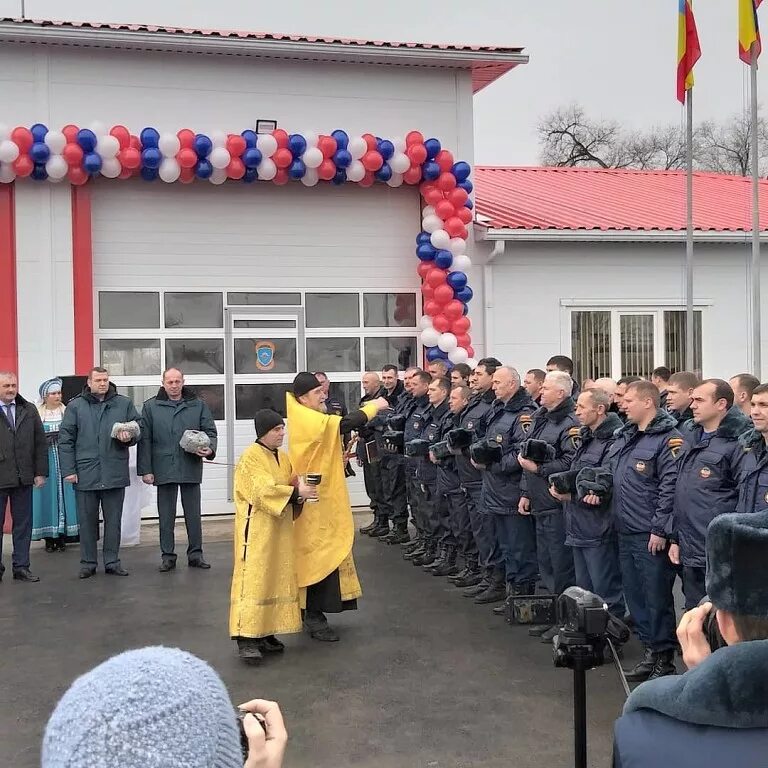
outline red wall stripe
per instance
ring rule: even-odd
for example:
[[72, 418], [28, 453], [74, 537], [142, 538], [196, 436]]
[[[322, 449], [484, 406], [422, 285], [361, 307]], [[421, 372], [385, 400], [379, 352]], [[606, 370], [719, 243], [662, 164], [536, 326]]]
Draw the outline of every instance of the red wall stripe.
[[86, 375], [94, 365], [94, 331], [92, 230], [91, 197], [90, 184], [80, 186], [72, 185], [72, 223], [74, 340], [75, 375]]
[[16, 262], [15, 225], [15, 184], [0, 184], [0, 323], [4, 330], [0, 337], [0, 370], [18, 371], [18, 338]]

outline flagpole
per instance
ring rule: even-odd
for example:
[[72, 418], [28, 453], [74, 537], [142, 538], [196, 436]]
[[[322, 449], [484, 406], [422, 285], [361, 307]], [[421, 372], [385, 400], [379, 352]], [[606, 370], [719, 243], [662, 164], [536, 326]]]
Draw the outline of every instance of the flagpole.
[[751, 150], [752, 198], [752, 253], [750, 275], [751, 313], [751, 323], [752, 373], [762, 381], [761, 350], [761, 283], [760, 238], [759, 183], [758, 109], [757, 92], [757, 42], [751, 45], [751, 62], [750, 66], [751, 84]]
[[686, 290], [686, 346], [685, 363], [687, 371], [694, 371], [694, 312], [693, 289], [694, 249], [693, 202], [693, 86], [686, 93], [686, 133], [687, 155], [686, 192], [686, 210], [687, 222], [685, 278]]

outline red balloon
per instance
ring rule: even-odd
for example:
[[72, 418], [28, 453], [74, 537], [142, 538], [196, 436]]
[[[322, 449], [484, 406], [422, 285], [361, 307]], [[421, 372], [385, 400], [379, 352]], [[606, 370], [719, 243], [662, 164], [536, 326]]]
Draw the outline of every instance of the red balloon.
[[[78, 166], [81, 164], [83, 157], [83, 151], [78, 144], [72, 143], [67, 143], [62, 151], [62, 155], [70, 167]], [[124, 164], [121, 160], [121, 165], [125, 165]], [[121, 153], [118, 153], [119, 158]]]
[[180, 150], [176, 156], [176, 159], [182, 169], [193, 169], [197, 162], [197, 155], [195, 151], [189, 147], [185, 147]]
[[451, 325], [450, 320], [446, 318], [444, 314], [439, 314], [432, 318], [432, 322], [434, 329], [441, 333], [445, 333], [449, 330]]
[[427, 283], [435, 288], [446, 283], [446, 278], [447, 274], [445, 270], [432, 266], [432, 268], [427, 275], [426, 280]]
[[444, 283], [437, 286], [435, 289], [434, 299], [443, 307], [443, 312], [448, 316], [445, 310], [445, 305], [449, 304], [453, 299], [454, 293], [453, 289], [449, 284]]
[[33, 139], [31, 131], [25, 127], [20, 126], [13, 129], [10, 139], [18, 146], [21, 153], [23, 154], [28, 152], [31, 148], [33, 143]]
[[[123, 168], [118, 177], [119, 179], [124, 180], [131, 178], [134, 172], [133, 170]], [[184, 169], [182, 169], [182, 173], [184, 173]]]
[[456, 212], [456, 217], [460, 219], [464, 225], [468, 224], [472, 221], [473, 217], [472, 211], [469, 209], [464, 207], [460, 207]]
[[467, 240], [469, 234], [467, 229], [466, 226], [462, 226], [461, 230], [457, 236], [459, 238], [465, 240]]
[[140, 138], [137, 136], [132, 134], [130, 140], [130, 147], [139, 151], [140, 153], [142, 150], [142, 146]]
[[84, 184], [88, 179], [88, 174], [80, 167], [71, 167], [67, 174], [69, 181], [73, 184], [79, 186]]
[[375, 182], [375, 178], [373, 172], [367, 171], [364, 177], [358, 184], [361, 187], [367, 188], [372, 186]]
[[453, 290], [451, 287], [451, 296], [443, 310], [444, 314], [453, 321], [457, 320], [463, 316], [463, 306], [462, 302], [454, 298], [453, 297]]
[[474, 358], [475, 352], [471, 344], [465, 348], [470, 358]]
[[459, 187], [455, 187], [446, 194], [446, 199], [450, 201], [455, 208], [459, 208], [464, 207], [464, 203], [468, 200], [469, 196], [465, 189]]
[[318, 142], [317, 146], [325, 158], [330, 158], [336, 153], [338, 146], [336, 140], [331, 136], [323, 135], [318, 138]]
[[434, 298], [434, 287], [428, 284], [429, 283], [425, 283], [421, 285], [421, 290], [424, 300], [430, 300]]
[[375, 151], [377, 148], [377, 144], [376, 139], [371, 133], [366, 133], [361, 136], [365, 141], [369, 151]]
[[362, 156], [361, 161], [366, 170], [372, 172], [378, 171], [383, 165], [384, 161], [380, 153], [374, 150], [370, 150]]
[[409, 131], [405, 138], [406, 146], [407, 148], [415, 144], [424, 144], [424, 138], [423, 134], [418, 131]]
[[439, 314], [440, 314], [440, 305], [434, 300], [429, 300], [424, 303], [423, 308], [424, 314], [428, 316], [433, 318]]
[[421, 180], [422, 176], [422, 172], [420, 167], [416, 166], [411, 166], [403, 175], [403, 179], [406, 184], [413, 185], [418, 184]]
[[[121, 125], [115, 125], [110, 129], [109, 134], [117, 139], [119, 143], [120, 149], [126, 149], [130, 144], [130, 133], [126, 127]], [[68, 139], [68, 141], [73, 141], [76, 139]]]
[[128, 148], [120, 151], [117, 156], [123, 168], [131, 169], [131, 170], [139, 167], [141, 163], [141, 156], [140, 151], [133, 147]]
[[320, 179], [328, 181], [334, 178], [336, 171], [336, 167], [332, 160], [325, 159], [318, 168], [318, 176]]
[[289, 180], [288, 172], [283, 168], [277, 170], [277, 172], [273, 180], [274, 183], [281, 186], [287, 184]]
[[467, 334], [461, 334], [457, 336], [457, 341], [459, 347], [467, 348], [471, 343], [471, 337]]
[[466, 334], [470, 330], [471, 326], [471, 322], [469, 318], [465, 316], [462, 316], [452, 322], [451, 328], [451, 332], [458, 336], [459, 335]]
[[77, 134], [79, 130], [78, 126], [71, 124], [67, 124], [62, 130], [62, 132], [65, 136], [68, 142], [72, 143], [76, 141]]
[[192, 148], [194, 144], [195, 133], [189, 129], [181, 129], [177, 134], [177, 138], [179, 139], [181, 147], [184, 148]]
[[437, 207], [441, 202], [445, 202], [442, 194], [439, 190], [432, 188], [427, 193], [423, 195], [423, 198], [427, 204]]
[[232, 157], [235, 157], [239, 158], [244, 152], [246, 148], [246, 141], [242, 136], [235, 134], [230, 134], [227, 139], [226, 143], [226, 147]]
[[272, 158], [278, 169], [286, 169], [293, 163], [293, 156], [290, 150], [282, 146], [281, 148], [277, 149]]
[[454, 158], [451, 152], [442, 149], [435, 157], [435, 161], [438, 165], [441, 171], [446, 172], [450, 171], [454, 163]]
[[228, 178], [238, 180], [243, 178], [245, 174], [245, 167], [242, 161], [239, 157], [233, 157], [226, 169], [227, 175]]
[[436, 183], [438, 188], [447, 192], [455, 188], [457, 183], [455, 177], [452, 173], [442, 172], [438, 178]]
[[426, 161], [427, 157], [427, 151], [423, 144], [414, 144], [406, 148], [406, 154], [413, 164], [420, 165]]
[[30, 175], [34, 167], [34, 164], [31, 158], [26, 154], [22, 154], [13, 162], [12, 166], [15, 172], [18, 177], [26, 177]]
[[281, 128], [277, 128], [271, 133], [277, 142], [279, 148], [288, 148], [289, 138], [287, 132]]
[[444, 221], [448, 220], [455, 215], [455, 208], [449, 201], [442, 198], [442, 193], [435, 191], [441, 198], [435, 205], [436, 214]]
[[454, 216], [445, 221], [443, 228], [450, 236], [452, 238], [460, 237], [461, 232], [465, 229], [463, 222], [458, 217]]
[[428, 261], [420, 261], [418, 266], [417, 271], [419, 275], [422, 279], [426, 279], [426, 276], [431, 272], [434, 267], [432, 262]]
[[423, 181], [419, 187], [420, 195], [424, 196], [432, 190], [436, 190], [437, 188], [433, 182], [427, 181]]
[[195, 172], [194, 168], [189, 167], [187, 168], [181, 168], [179, 179], [181, 183], [185, 183], [186, 184], [194, 182], [195, 178]]

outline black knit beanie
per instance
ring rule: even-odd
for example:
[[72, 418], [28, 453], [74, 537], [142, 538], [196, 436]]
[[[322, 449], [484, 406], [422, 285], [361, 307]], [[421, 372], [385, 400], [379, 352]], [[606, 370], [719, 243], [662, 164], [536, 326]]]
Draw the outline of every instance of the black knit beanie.
[[255, 415], [254, 422], [257, 438], [262, 438], [270, 431], [276, 427], [282, 425], [284, 421], [283, 417], [275, 411], [271, 409], [260, 409]]
[[293, 393], [295, 397], [301, 397], [321, 385], [321, 383], [313, 373], [309, 372], [300, 372], [295, 378], [293, 382]]

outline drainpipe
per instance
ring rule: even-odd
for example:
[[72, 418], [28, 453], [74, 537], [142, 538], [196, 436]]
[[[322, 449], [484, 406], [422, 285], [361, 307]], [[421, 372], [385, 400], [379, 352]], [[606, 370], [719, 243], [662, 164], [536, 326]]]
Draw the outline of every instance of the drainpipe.
[[484, 341], [485, 357], [493, 355], [494, 333], [493, 315], [494, 305], [492, 290], [492, 281], [493, 263], [497, 257], [503, 255], [505, 251], [506, 240], [496, 240], [492, 249], [483, 266], [483, 285], [484, 307]]

